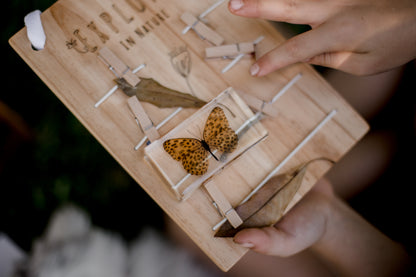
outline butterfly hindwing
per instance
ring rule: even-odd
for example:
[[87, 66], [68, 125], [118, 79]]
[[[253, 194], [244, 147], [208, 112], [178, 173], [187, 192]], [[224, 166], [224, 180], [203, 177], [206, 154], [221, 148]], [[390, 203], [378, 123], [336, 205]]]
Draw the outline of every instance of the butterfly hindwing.
[[204, 148], [202, 144], [198, 139], [190, 138], [178, 138], [174, 139], [170, 139], [164, 142], [163, 146], [166, 152], [167, 152], [176, 160], [181, 161], [184, 168], [187, 172], [193, 175], [202, 175], [207, 171], [208, 167], [208, 161], [204, 159], [208, 156], [208, 152]]
[[204, 139], [211, 148], [220, 150], [220, 151], [228, 153], [233, 151], [236, 149], [238, 142], [238, 137], [237, 135], [230, 126], [225, 114], [223, 110], [219, 107], [215, 107], [211, 112], [208, 118], [205, 126], [203, 135]]
[[206, 173], [207, 172], [209, 163], [207, 159], [208, 153], [202, 146], [201, 148], [194, 150], [196, 151], [189, 152], [189, 154], [182, 159], [182, 164], [185, 170], [192, 175], [202, 175]]

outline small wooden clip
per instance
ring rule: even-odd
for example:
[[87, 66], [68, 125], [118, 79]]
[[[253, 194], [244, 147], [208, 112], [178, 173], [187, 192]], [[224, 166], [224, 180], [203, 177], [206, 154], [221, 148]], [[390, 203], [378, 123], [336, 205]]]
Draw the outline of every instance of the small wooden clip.
[[277, 109], [276, 109], [269, 103], [259, 99], [256, 97], [250, 94], [248, 94], [242, 91], [238, 91], [238, 93], [249, 106], [255, 110], [260, 111], [264, 113], [273, 117], [277, 117]]
[[239, 94], [249, 106], [256, 110], [269, 115], [273, 117], [277, 117], [277, 110], [273, 107], [273, 103], [275, 102], [283, 95], [302, 77], [302, 73], [299, 73], [293, 77], [284, 87], [279, 90], [271, 100], [266, 102], [266, 101], [259, 99], [256, 97], [250, 94], [248, 94], [242, 91], [238, 91]]
[[143, 107], [139, 101], [136, 96], [133, 96], [128, 99], [128, 104], [139, 124], [141, 128], [149, 140], [151, 142], [160, 138], [160, 136], [156, 128], [151, 120], [146, 113]]
[[206, 58], [211, 57], [211, 58], [215, 57], [234, 58], [227, 66], [223, 68], [222, 73], [225, 73], [241, 60], [245, 55], [254, 53], [257, 45], [259, 43], [264, 39], [264, 36], [261, 36], [252, 42], [241, 43], [235, 44], [216, 47], [206, 48]]
[[209, 27], [199, 19], [187, 12], [186, 12], [182, 14], [181, 19], [187, 25], [192, 29], [203, 39], [205, 39], [215, 45], [220, 45], [224, 42], [224, 38], [221, 36], [216, 32]]
[[219, 34], [202, 22], [202, 21], [191, 14], [187, 12], [186, 12], [182, 14], [181, 19], [188, 26], [192, 29], [203, 39], [205, 39], [217, 46], [222, 44], [224, 42], [224, 38], [219, 35]]
[[205, 57], [208, 58], [234, 58], [240, 54], [250, 54], [254, 52], [255, 48], [253, 43], [251, 42], [244, 42], [242, 43], [238, 43], [232, 44], [213, 47], [209, 47], [205, 49]]
[[216, 205], [220, 212], [230, 223], [234, 228], [236, 228], [242, 224], [243, 222], [241, 218], [232, 206], [224, 195], [213, 182], [208, 182], [205, 186], [206, 189]]
[[110, 70], [112, 70], [116, 76], [120, 78], [124, 78], [131, 86], [135, 87], [140, 81], [139, 77], [138, 77], [131, 71], [129, 67], [125, 64], [110, 50], [106, 47], [104, 47], [100, 49], [99, 53], [99, 57], [109, 66]]
[[206, 25], [203, 21], [205, 21], [204, 18], [206, 16], [222, 4], [226, 0], [219, 0], [212, 5], [197, 17], [196, 17], [186, 11], [183, 15], [182, 13], [181, 20], [188, 26], [182, 30], [182, 34], [186, 34], [192, 28], [196, 33], [199, 36], [203, 39], [205, 39], [215, 45], [221, 45], [225, 40], [217, 33]]

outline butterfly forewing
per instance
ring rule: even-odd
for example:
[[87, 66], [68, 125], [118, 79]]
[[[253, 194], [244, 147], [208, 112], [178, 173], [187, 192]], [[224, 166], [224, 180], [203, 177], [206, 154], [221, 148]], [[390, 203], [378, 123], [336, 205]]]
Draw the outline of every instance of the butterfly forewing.
[[210, 148], [217, 149], [223, 152], [231, 152], [235, 150], [237, 146], [238, 142], [238, 136], [229, 125], [229, 123], [223, 110], [219, 107], [215, 107], [210, 114], [208, 118], [205, 126], [203, 135], [204, 139], [210, 147]]
[[203, 149], [203, 147], [201, 143], [198, 139], [190, 138], [175, 138], [177, 139], [172, 139], [166, 140], [163, 144], [164, 149], [176, 160], [180, 161], [184, 158], [182, 157], [189, 155], [189, 153], [201, 148]]

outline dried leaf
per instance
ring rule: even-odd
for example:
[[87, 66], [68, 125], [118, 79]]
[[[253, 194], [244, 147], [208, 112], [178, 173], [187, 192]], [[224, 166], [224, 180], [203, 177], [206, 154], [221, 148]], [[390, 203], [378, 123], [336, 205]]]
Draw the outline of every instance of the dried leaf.
[[129, 84], [123, 78], [119, 78], [114, 80], [127, 96], [135, 96], [141, 101], [148, 102], [153, 104], [161, 108], [178, 107], [188, 108], [192, 107], [197, 108], [201, 107], [206, 104], [206, 102], [197, 98], [197, 97], [168, 88], [163, 86], [156, 81], [150, 78], [140, 78], [140, 81], [136, 87], [133, 87]]
[[246, 202], [235, 208], [236, 211], [243, 221], [243, 224], [237, 228], [233, 228], [231, 224], [227, 221], [220, 228], [215, 235], [217, 237], [232, 237], [239, 231], [246, 228], [257, 228], [271, 226], [280, 220], [289, 204], [292, 200], [302, 183], [308, 165], [313, 162], [319, 160], [325, 160], [332, 163], [334, 162], [326, 158], [318, 158], [312, 160], [297, 167], [290, 173], [281, 174], [271, 178], [263, 187]]

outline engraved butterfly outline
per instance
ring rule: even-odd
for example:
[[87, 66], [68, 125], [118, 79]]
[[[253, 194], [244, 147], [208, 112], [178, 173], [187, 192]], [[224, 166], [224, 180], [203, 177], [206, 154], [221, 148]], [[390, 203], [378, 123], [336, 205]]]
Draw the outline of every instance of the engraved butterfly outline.
[[194, 138], [175, 138], [164, 141], [163, 146], [164, 150], [173, 158], [178, 161], [181, 161], [184, 168], [190, 175], [202, 175], [207, 172], [209, 163], [207, 158], [210, 153], [218, 162], [218, 158], [213, 154], [213, 150], [216, 149], [224, 153], [231, 153], [236, 149], [238, 142], [238, 136], [230, 126], [223, 109], [219, 107], [215, 107], [210, 113], [207, 119], [203, 133], [203, 139], [201, 140]]

